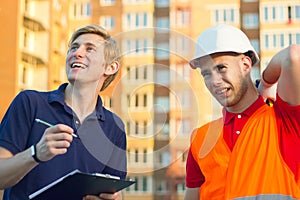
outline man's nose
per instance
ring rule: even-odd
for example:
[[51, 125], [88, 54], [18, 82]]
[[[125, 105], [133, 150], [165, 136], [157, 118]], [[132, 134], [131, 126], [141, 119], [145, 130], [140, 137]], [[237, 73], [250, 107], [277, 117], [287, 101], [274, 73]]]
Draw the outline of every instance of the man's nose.
[[84, 57], [84, 49], [81, 45], [80, 47], [78, 47], [74, 53], [74, 55], [76, 58], [79, 57]]
[[211, 82], [213, 86], [218, 86], [222, 84], [222, 78], [221, 74], [217, 73], [214, 73], [212, 76]]

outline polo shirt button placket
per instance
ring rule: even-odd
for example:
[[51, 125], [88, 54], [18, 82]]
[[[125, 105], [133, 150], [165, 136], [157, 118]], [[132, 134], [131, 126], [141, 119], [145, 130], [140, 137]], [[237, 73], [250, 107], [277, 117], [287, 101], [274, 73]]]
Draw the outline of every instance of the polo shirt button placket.
[[76, 129], [78, 129], [80, 125], [80, 122], [77, 118], [75, 121]]
[[[243, 118], [242, 117], [241, 114], [238, 114], [237, 117], [239, 119]], [[239, 129], [238, 131], [237, 129], [236, 134], [238, 134], [239, 136], [240, 132]]]

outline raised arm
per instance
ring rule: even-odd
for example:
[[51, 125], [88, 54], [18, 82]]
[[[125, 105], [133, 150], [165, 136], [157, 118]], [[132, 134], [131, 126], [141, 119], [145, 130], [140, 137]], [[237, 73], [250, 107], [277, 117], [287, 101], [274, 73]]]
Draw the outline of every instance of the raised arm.
[[274, 83], [278, 82], [277, 89], [278, 94], [283, 100], [292, 105], [300, 105], [300, 45], [293, 44], [274, 55], [270, 62], [264, 71], [262, 80], [264, 87], [261, 93]]

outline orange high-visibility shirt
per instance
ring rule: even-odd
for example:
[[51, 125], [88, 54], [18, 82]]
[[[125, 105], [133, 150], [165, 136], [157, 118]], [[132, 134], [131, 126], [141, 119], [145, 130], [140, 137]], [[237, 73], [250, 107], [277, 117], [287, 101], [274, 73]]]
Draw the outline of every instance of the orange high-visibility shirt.
[[257, 198], [278, 199], [300, 199], [300, 190], [299, 177], [295, 177], [294, 173], [290, 169], [286, 164], [281, 155], [278, 140], [278, 136], [275, 113], [273, 108], [265, 105], [255, 112], [249, 119], [245, 125], [238, 139], [232, 152], [231, 152], [223, 138], [223, 126], [222, 119], [216, 120], [194, 131], [191, 143], [191, 150], [194, 158], [200, 167], [205, 177], [205, 181], [200, 190], [200, 200], [227, 199], [253, 199]]

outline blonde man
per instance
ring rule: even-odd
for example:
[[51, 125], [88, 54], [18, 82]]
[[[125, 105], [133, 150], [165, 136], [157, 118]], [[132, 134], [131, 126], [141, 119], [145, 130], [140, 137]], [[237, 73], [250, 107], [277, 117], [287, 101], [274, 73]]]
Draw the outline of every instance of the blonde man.
[[[23, 91], [14, 99], [1, 123], [0, 130], [0, 188], [5, 189], [3, 199], [8, 200], [27, 199], [30, 194], [59, 178], [76, 169], [88, 173], [103, 173], [118, 176], [123, 180], [126, 176], [126, 137], [123, 122], [113, 113], [104, 108], [100, 97], [98, 93], [106, 88], [114, 79], [120, 68], [120, 58], [118, 46], [105, 29], [97, 25], [88, 25], [75, 31], [70, 41], [66, 61], [66, 74], [69, 82], [61, 85], [57, 90], [48, 92], [41, 92], [30, 90]], [[98, 196], [88, 195], [84, 197], [78, 197], [78, 199], [122, 199], [121, 191], [113, 194], [102, 194]], [[44, 125], [36, 122], [37, 118], [54, 125], [48, 128]]]

